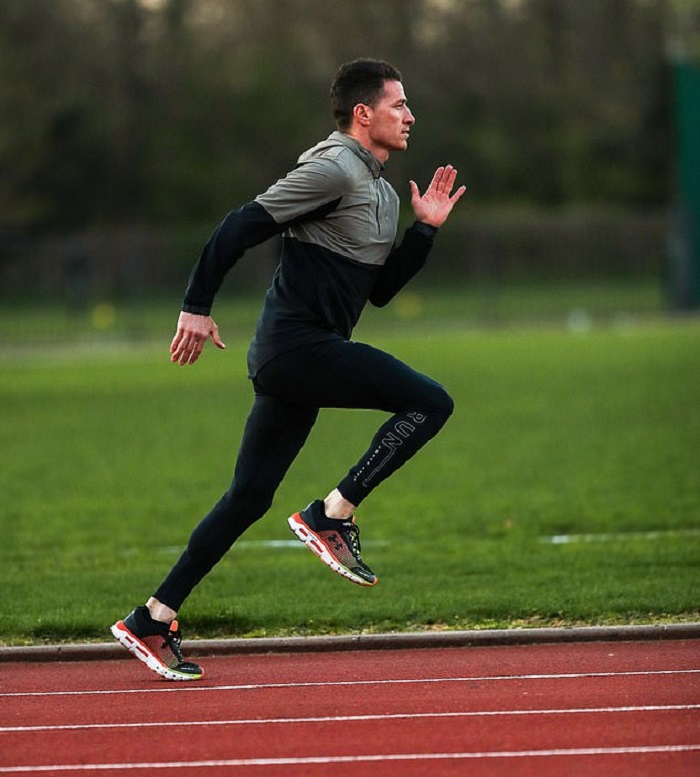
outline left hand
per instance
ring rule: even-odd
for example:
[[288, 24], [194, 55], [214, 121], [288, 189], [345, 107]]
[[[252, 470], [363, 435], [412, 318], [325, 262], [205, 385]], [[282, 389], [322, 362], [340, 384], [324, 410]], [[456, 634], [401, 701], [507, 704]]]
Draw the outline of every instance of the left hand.
[[429, 186], [422, 196], [417, 185], [413, 180], [410, 181], [411, 195], [411, 203], [416, 219], [437, 228], [443, 224], [451, 212], [453, 207], [466, 191], [466, 187], [462, 185], [455, 193], [451, 195], [456, 179], [457, 171], [451, 164], [437, 169]]

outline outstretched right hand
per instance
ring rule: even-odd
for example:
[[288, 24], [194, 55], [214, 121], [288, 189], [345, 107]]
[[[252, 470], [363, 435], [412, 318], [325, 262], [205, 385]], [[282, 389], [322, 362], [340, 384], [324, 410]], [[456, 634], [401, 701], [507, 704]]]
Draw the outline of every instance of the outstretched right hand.
[[205, 342], [210, 338], [218, 348], [225, 349], [226, 347], [219, 337], [218, 327], [211, 317], [189, 313], [182, 311], [179, 316], [176, 333], [170, 346], [171, 362], [178, 363], [182, 366], [195, 363], [203, 350]]

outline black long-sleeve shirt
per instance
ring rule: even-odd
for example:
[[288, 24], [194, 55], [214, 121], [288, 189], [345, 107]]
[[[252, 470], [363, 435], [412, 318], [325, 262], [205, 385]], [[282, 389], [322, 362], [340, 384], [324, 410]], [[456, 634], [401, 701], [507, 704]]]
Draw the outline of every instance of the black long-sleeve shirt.
[[377, 306], [385, 306], [424, 265], [437, 229], [417, 221], [407, 230], [400, 245], [395, 245], [399, 200], [391, 185], [381, 177], [382, 164], [353, 138], [337, 132], [302, 155], [293, 171], [251, 202], [229, 213], [212, 235], [193, 270], [183, 303], [183, 311], [207, 315], [226, 274], [247, 249], [283, 232], [281, 259], [266, 297], [247, 360], [251, 377], [274, 356], [305, 344], [337, 338], [349, 339], [367, 301]]

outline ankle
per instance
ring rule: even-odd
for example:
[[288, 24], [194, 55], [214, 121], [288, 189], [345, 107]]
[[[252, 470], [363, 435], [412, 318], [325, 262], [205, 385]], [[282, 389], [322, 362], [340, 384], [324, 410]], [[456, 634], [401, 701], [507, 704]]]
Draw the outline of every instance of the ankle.
[[324, 507], [325, 515], [329, 518], [337, 520], [348, 520], [353, 516], [356, 506], [344, 498], [338, 489], [334, 489], [324, 500]]
[[146, 605], [152, 618], [157, 621], [169, 624], [177, 617], [177, 612], [173, 610], [168, 606], [163, 604], [151, 596], [146, 603]]

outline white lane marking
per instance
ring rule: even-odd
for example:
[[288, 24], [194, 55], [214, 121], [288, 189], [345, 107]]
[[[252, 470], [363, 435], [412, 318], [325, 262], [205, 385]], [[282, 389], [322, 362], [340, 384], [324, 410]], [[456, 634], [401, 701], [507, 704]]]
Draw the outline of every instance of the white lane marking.
[[571, 534], [554, 535], [541, 537], [540, 542], [551, 544], [563, 544], [604, 542], [638, 540], [653, 540], [673, 538], [691, 538], [700, 537], [700, 529], [673, 529], [641, 532], [605, 533]]
[[[268, 539], [266, 540], [238, 540], [236, 543], [236, 550], [280, 549], [285, 550], [285, 549], [300, 550], [305, 548], [304, 544], [297, 539]], [[153, 549], [156, 553], [168, 555], [181, 555], [184, 546], [163, 546]], [[373, 539], [367, 539], [362, 542], [363, 548], [374, 548], [385, 547], [390, 544], [390, 540]], [[135, 555], [138, 551], [135, 550], [128, 555]]]
[[607, 707], [518, 710], [487, 710], [420, 713], [397, 713], [338, 716], [322, 716], [291, 718], [207, 720], [111, 723], [16, 726], [0, 727], [0, 734], [45, 731], [62, 731], [108, 729], [177, 727], [186, 726], [225, 726], [295, 724], [399, 720], [453, 718], [519, 716], [538, 716], [646, 712], [659, 712], [700, 710], [700, 704], [683, 704], [679, 705], [654, 705]]
[[700, 751], [700, 743], [677, 745], [673, 744], [650, 746], [602, 747], [510, 751], [498, 751], [435, 753], [362, 754], [364, 755], [260, 758], [188, 761], [84, 764], [56, 764], [0, 767], [0, 774], [75, 771], [98, 771], [143, 769], [206, 768], [268, 766], [294, 766], [320, 764], [325, 765], [352, 763], [371, 763], [446, 760], [460, 760], [567, 757], [650, 754], [659, 753], [680, 753]]
[[676, 670], [636, 670], [632, 671], [542, 674], [454, 677], [355, 680], [341, 681], [320, 681], [209, 686], [190, 683], [164, 686], [158, 688], [114, 689], [71, 691], [54, 691], [10, 692], [0, 693], [0, 698], [111, 695], [150, 693], [188, 693], [222, 691], [241, 691], [322, 687], [414, 684], [492, 682], [532, 680], [558, 680], [577, 679], [687, 675], [700, 674], [700, 669], [678, 669]]

